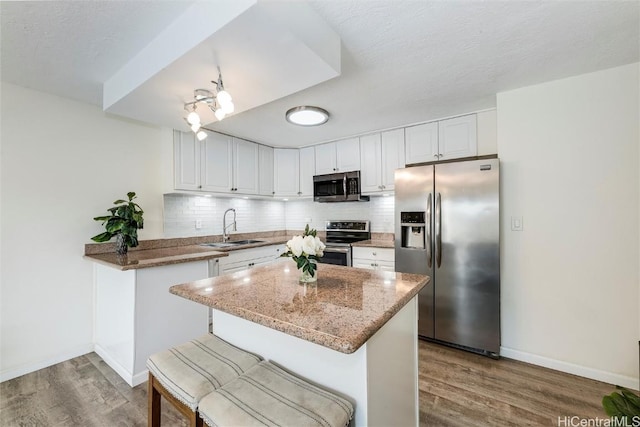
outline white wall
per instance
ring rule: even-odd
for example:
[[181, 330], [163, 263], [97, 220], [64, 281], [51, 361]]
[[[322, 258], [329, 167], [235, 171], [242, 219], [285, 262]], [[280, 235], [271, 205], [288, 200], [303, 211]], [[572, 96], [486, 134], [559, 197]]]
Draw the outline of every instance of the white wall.
[[[498, 153], [501, 160], [502, 344], [502, 355], [638, 389], [639, 286], [639, 129], [639, 64], [633, 65], [582, 75], [498, 94], [497, 99], [498, 125]], [[523, 216], [524, 231], [510, 231], [510, 216]]]
[[172, 188], [172, 130], [145, 125], [105, 114], [97, 107], [8, 84], [1, 83], [1, 202], [0, 319], [0, 381], [91, 351], [93, 346], [93, 264], [82, 259], [84, 244], [90, 242], [90, 237], [102, 231], [101, 225], [91, 219], [95, 216], [106, 214], [113, 201], [126, 196], [127, 191], [136, 191], [145, 213], [145, 229], [140, 231], [140, 238], [161, 238], [163, 223], [162, 213], [163, 193]]

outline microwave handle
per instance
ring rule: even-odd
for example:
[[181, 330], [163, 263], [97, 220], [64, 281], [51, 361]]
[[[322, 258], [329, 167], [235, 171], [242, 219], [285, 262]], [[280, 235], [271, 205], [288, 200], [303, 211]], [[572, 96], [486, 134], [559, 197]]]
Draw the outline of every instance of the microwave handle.
[[343, 179], [343, 193], [346, 198], [348, 196], [347, 189], [347, 174], [344, 174]]

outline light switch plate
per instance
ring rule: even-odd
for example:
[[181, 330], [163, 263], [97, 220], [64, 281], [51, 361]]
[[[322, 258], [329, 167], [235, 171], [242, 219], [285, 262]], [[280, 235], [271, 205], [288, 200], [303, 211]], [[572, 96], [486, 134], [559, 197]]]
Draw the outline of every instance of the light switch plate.
[[197, 229], [201, 229], [202, 227], [202, 220], [198, 219], [195, 222], [195, 228]]
[[523, 229], [523, 218], [520, 216], [512, 216], [511, 219], [511, 230], [514, 231], [522, 231]]

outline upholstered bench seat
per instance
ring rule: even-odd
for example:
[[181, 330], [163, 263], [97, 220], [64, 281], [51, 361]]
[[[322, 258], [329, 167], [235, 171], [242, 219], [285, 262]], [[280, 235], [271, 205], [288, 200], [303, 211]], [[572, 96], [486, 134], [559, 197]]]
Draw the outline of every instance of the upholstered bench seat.
[[286, 372], [272, 363], [264, 361], [256, 365], [240, 376], [204, 397], [200, 402], [198, 412], [208, 426], [286, 426], [299, 427], [310, 426], [341, 427], [347, 426], [353, 414], [353, 405], [348, 401]]
[[[223, 386], [259, 363], [262, 359], [258, 356], [240, 349], [213, 335], [208, 334], [191, 341], [152, 355], [147, 362], [149, 373], [149, 425], [159, 425], [160, 403], [160, 393], [169, 400], [184, 414], [192, 419], [197, 419], [197, 409], [201, 399], [208, 394]], [[174, 398], [179, 404], [168, 398]], [[186, 407], [180, 409], [180, 404]], [[172, 395], [167, 397], [166, 392]]]

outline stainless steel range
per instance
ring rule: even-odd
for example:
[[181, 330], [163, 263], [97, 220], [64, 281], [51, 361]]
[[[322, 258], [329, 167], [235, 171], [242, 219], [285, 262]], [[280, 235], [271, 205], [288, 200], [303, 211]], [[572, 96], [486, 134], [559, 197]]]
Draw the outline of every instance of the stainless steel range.
[[318, 262], [339, 265], [352, 266], [351, 243], [370, 239], [370, 221], [334, 221], [326, 221], [326, 236], [324, 256]]

